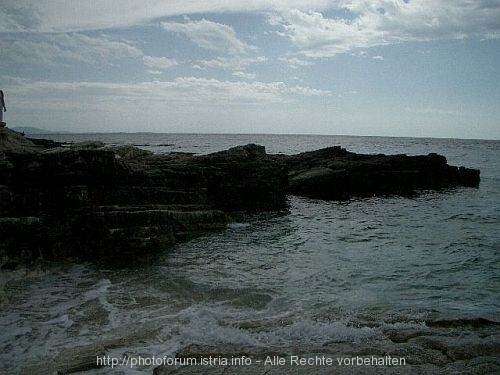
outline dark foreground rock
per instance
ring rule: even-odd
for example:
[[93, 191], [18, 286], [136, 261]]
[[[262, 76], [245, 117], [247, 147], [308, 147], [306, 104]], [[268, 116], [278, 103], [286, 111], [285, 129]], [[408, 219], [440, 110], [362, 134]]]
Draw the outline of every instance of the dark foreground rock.
[[0, 141], [0, 265], [9, 268], [16, 263], [28, 263], [40, 258], [49, 259], [72, 257], [94, 260], [117, 256], [135, 261], [179, 240], [210, 230], [225, 228], [231, 212], [253, 210], [279, 210], [286, 207], [287, 169], [279, 162], [268, 158], [263, 147], [252, 145], [239, 147], [220, 153], [199, 157], [186, 154], [157, 155], [129, 146], [109, 148], [95, 142], [63, 147], [46, 142], [32, 142], [5, 128]]
[[29, 263], [37, 259], [52, 259], [64, 257], [75, 257], [92, 260], [118, 256], [122, 259], [138, 260], [177, 241], [209, 230], [224, 228], [234, 212], [264, 210], [282, 210], [286, 208], [286, 195], [291, 194], [324, 199], [347, 199], [354, 196], [367, 196], [392, 194], [409, 196], [419, 189], [437, 189], [458, 186], [479, 186], [479, 170], [449, 166], [443, 156], [432, 154], [425, 156], [387, 155], [360, 155], [335, 147], [290, 156], [266, 154], [264, 147], [255, 145], [241, 146], [204, 156], [181, 153], [158, 155], [131, 146], [107, 147], [99, 142], [87, 142], [70, 146], [51, 141], [29, 140], [6, 128], [1, 128], [0, 135], [0, 267], [11, 268], [17, 263]]

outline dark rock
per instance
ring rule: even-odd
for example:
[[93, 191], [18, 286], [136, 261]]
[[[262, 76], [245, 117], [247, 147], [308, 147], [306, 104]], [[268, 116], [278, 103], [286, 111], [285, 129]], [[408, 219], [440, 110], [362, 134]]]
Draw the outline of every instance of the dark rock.
[[264, 146], [250, 144], [229, 149], [229, 150], [193, 158], [193, 162], [202, 168], [207, 180], [207, 196], [210, 204], [219, 209], [226, 211], [267, 210], [277, 210], [286, 208], [287, 169], [284, 164], [267, 156]]
[[71, 257], [94, 260], [118, 257], [136, 259], [158, 251], [176, 242], [207, 231], [224, 228], [229, 220], [227, 212], [245, 210], [275, 210], [285, 207], [287, 171], [282, 164], [268, 158], [263, 147], [254, 145], [237, 148], [204, 157], [194, 157], [190, 154], [157, 155], [130, 146], [106, 147], [100, 143], [81, 143], [68, 148], [42, 143], [37, 146], [9, 131], [0, 154], [0, 265], [12, 262], [30, 263], [39, 258], [48, 259]]
[[96, 149], [105, 147], [105, 145], [103, 142], [99, 141], [83, 141], [85, 142], [81, 142], [75, 143], [70, 145], [70, 148], [75, 149]]
[[27, 139], [22, 135], [3, 126], [0, 130], [0, 152], [10, 150], [8, 151], [27, 152], [33, 152], [37, 151], [38, 147], [34, 143]]
[[197, 159], [200, 161], [204, 161], [209, 163], [207, 164], [220, 163], [245, 162], [266, 159], [267, 155], [264, 146], [252, 144], [247, 145], [234, 147], [224, 151], [216, 152], [211, 154], [200, 156]]
[[413, 196], [417, 190], [449, 188], [457, 186], [467, 186], [474, 187], [479, 185], [479, 170], [449, 166], [443, 156], [434, 153], [424, 156], [390, 155], [367, 155], [351, 153], [339, 147], [332, 147], [324, 149], [290, 156], [277, 156], [288, 166], [290, 183], [289, 190], [291, 194], [315, 198], [335, 200], [344, 200], [355, 196], [366, 197], [377, 195], [390, 195]]
[[[460, 337], [453, 337], [455, 345], [450, 338], [440, 345], [428, 345], [423, 341], [411, 343], [394, 344], [382, 341], [352, 343], [338, 343], [323, 347], [285, 347], [275, 348], [249, 347], [239, 347], [235, 345], [222, 344], [215, 347], [208, 347], [193, 345], [180, 350], [175, 356], [182, 365], [166, 365], [156, 367], [153, 371], [154, 375], [181, 374], [185, 375], [198, 374], [296, 374], [344, 374], [348, 375], [361, 374], [476, 374], [496, 374], [500, 369], [500, 361], [496, 350], [490, 354], [474, 351], [466, 354], [466, 360], [453, 357], [448, 354], [452, 347], [460, 347], [467, 351], [466, 347], [470, 342], [460, 342]], [[343, 359], [350, 359], [356, 361], [358, 357], [363, 358], [387, 358], [404, 359], [404, 365], [373, 365], [363, 366], [339, 364]], [[292, 354], [307, 359], [314, 359], [310, 365], [299, 366], [290, 362]], [[201, 358], [214, 358], [220, 361], [217, 365], [199, 365]], [[250, 360], [248, 365], [231, 364], [231, 358], [245, 358]], [[264, 364], [267, 358], [281, 358], [285, 363], [278, 365]], [[330, 360], [332, 364], [323, 364], [316, 362], [316, 358], [324, 358]], [[197, 360], [198, 365], [192, 365], [187, 362], [188, 357], [192, 361]], [[227, 364], [220, 360], [227, 358]]]
[[351, 197], [392, 194], [411, 195], [418, 189], [437, 189], [461, 185], [476, 186], [479, 182], [479, 171], [447, 165], [445, 157], [435, 154], [425, 156], [387, 155], [358, 155], [337, 146], [291, 156], [266, 154], [264, 147], [251, 144], [203, 156], [181, 153], [158, 155], [130, 146], [105, 147], [102, 142], [87, 142], [65, 147], [56, 142], [27, 139], [5, 127], [0, 138], [0, 255], [0, 265], [10, 263], [30, 263], [39, 258], [75, 257], [93, 259], [130, 255], [131, 260], [159, 250], [182, 239], [210, 230], [224, 228], [231, 215], [239, 215], [245, 211], [280, 210], [286, 208], [286, 193], [325, 199], [347, 199]]
[[32, 138], [30, 137], [26, 139], [28, 140], [34, 144], [34, 145], [43, 147], [44, 148], [62, 147], [64, 145], [60, 142], [55, 141], [47, 139]]
[[2, 264], [2, 265], [0, 269], [5, 270], [14, 270], [20, 265], [16, 262], [9, 262]]

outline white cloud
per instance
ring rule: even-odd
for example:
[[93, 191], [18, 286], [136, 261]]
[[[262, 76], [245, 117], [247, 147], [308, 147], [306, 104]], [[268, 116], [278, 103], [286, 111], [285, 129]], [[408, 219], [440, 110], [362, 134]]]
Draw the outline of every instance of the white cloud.
[[313, 96], [331, 96], [331, 91], [316, 89], [312, 88], [298, 85], [290, 88], [290, 92], [294, 93], [299, 95], [312, 97]]
[[[131, 0], [110, 0], [90, 1], [68, 0], [3, 0], [0, 12], [0, 32], [36, 31], [41, 32], [60, 32], [122, 28], [146, 23], [152, 20], [179, 15], [237, 12], [271, 14], [272, 23], [281, 27], [280, 34], [288, 37], [304, 55], [311, 57], [326, 57], [352, 50], [408, 41], [426, 41], [440, 39], [457, 39], [469, 37], [490, 38], [500, 38], [500, 2], [496, 0], [410, 0], [257, 0], [245, 2], [238, 0], [194, 0], [190, 1], [180, 0], [146, 0], [139, 5]], [[208, 21], [166, 24], [187, 35], [204, 48], [235, 53], [241, 53], [250, 47], [237, 38], [232, 27]], [[193, 35], [196, 27], [207, 31], [208, 35]], [[325, 11], [333, 15], [327, 18]]]
[[256, 78], [256, 74], [252, 73], [250, 73], [239, 71], [235, 71], [237, 72], [233, 72], [232, 75], [237, 77], [246, 79], [250, 80], [254, 80]]
[[7, 88], [10, 96], [16, 98], [15, 102], [17, 106], [33, 108], [51, 108], [60, 110], [66, 108], [81, 107], [81, 98], [85, 96], [86, 108], [94, 106], [98, 109], [106, 108], [112, 111], [116, 111], [116, 105], [133, 104], [138, 106], [155, 105], [159, 103], [173, 103], [191, 105], [195, 103], [202, 105], [240, 103], [279, 103], [291, 101], [298, 96], [322, 96], [329, 95], [330, 91], [320, 90], [303, 86], [289, 86], [282, 82], [265, 82], [223, 81], [212, 79], [189, 77], [180, 77], [170, 81], [149, 81], [137, 83], [74, 82], [63, 82], [33, 81], [21, 79], [10, 79], [11, 83]]
[[371, 59], [378, 60], [384, 60], [384, 57], [380, 55], [376, 55], [371, 57], [373, 58]]
[[296, 69], [300, 67], [310, 66], [314, 65], [314, 63], [310, 61], [299, 59], [295, 57], [291, 58], [285, 58], [283, 57], [278, 60], [281, 61], [287, 64], [291, 68]]
[[20, 34], [21, 36], [6, 37], [0, 40], [0, 51], [10, 51], [3, 55], [0, 60], [0, 64], [10, 63], [39, 63], [51, 65], [58, 63], [80, 62], [90, 64], [109, 64], [125, 58], [137, 58], [143, 55], [141, 50], [126, 41], [114, 40], [106, 36], [95, 37], [91, 37], [78, 33], [69, 33], [67, 34], [54, 34], [27, 36]]
[[189, 20], [183, 23], [171, 22], [162, 22], [161, 26], [166, 30], [182, 34], [186, 36], [193, 42], [203, 49], [231, 54], [242, 54], [253, 47], [239, 40], [233, 27], [203, 19], [198, 21], [193, 21]]
[[104, 35], [97, 37], [90, 37], [81, 33], [62, 33], [58, 34], [41, 34], [35, 35], [17, 34], [0, 39], [0, 51], [10, 51], [0, 58], [0, 66], [15, 63], [25, 64], [30, 63], [49, 65], [77, 63], [82, 63], [94, 65], [99, 64], [112, 64], [120, 62], [126, 59], [142, 59], [144, 65], [148, 68], [147, 73], [158, 74], [158, 71], [169, 69], [178, 65], [178, 62], [174, 59], [163, 57], [145, 56], [141, 50], [130, 42], [121, 40], [116, 40]]
[[345, 18], [325, 18], [322, 13], [315, 11], [288, 10], [272, 16], [269, 21], [273, 25], [281, 25], [282, 34], [288, 37], [303, 55], [313, 58], [327, 57], [357, 49], [411, 41], [426, 41], [444, 39], [460, 39], [468, 37], [500, 38], [500, 3], [489, 0], [442, 0], [438, 1], [420, 0], [403, 1], [385, 0], [338, 0], [335, 5], [339, 9], [343, 9], [350, 15]]
[[174, 59], [163, 57], [143, 56], [143, 63], [148, 67], [154, 70], [158, 70], [169, 69], [173, 67], [178, 65], [178, 62]]
[[200, 60], [193, 68], [201, 69], [206, 68], [218, 69], [227, 70], [245, 70], [245, 68], [251, 65], [266, 62], [267, 58], [263, 56], [256, 57], [242, 57], [220, 58], [208, 60]]
[[97, 30], [127, 27], [146, 23], [149, 21], [165, 17], [184, 15], [208, 13], [227, 13], [266, 12], [287, 9], [300, 9], [306, 11], [310, 9], [326, 9], [332, 0], [254, 0], [250, 1], [232, 0], [168, 0], [144, 0], [140, 2], [128, 0], [106, 0], [92, 1], [70, 0], [2, 0], [2, 8], [0, 12], [0, 31], [20, 31], [63, 32], [74, 31]]
[[[343, 19], [330, 19], [324, 18], [322, 14], [317, 12], [310, 12], [306, 13], [298, 10], [293, 10], [272, 19], [272, 24], [281, 24], [284, 30], [283, 35], [287, 36], [298, 48], [300, 52], [309, 57], [313, 58], [329, 56], [346, 52], [353, 48], [362, 47], [369, 47], [367, 39], [363, 30]], [[378, 36], [369, 35], [373, 38]]]

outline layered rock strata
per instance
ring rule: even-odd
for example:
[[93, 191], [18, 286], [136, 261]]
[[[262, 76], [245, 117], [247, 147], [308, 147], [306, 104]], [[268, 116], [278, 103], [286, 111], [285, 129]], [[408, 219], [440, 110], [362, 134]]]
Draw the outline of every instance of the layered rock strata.
[[314, 198], [334, 200], [344, 200], [353, 197], [365, 197], [383, 195], [393, 195], [412, 196], [418, 190], [431, 189], [431, 190], [463, 186], [478, 187], [480, 180], [480, 170], [452, 166], [448, 165], [445, 157], [434, 153], [416, 156], [398, 155], [368, 155], [349, 152], [337, 146], [290, 156], [280, 156], [286, 164], [289, 170], [289, 185], [288, 190], [290, 194]]
[[443, 156], [432, 154], [426, 156], [386, 155], [360, 155], [335, 147], [288, 156], [266, 154], [264, 147], [256, 145], [239, 146], [228, 150], [201, 156], [182, 153], [159, 155], [130, 146], [108, 147], [98, 141], [64, 146], [49, 140], [29, 140], [3, 127], [0, 134], [0, 265], [27, 263], [40, 258], [48, 259], [70, 257], [93, 260], [111, 257], [138, 259], [177, 241], [210, 230], [224, 228], [234, 212], [285, 209], [287, 194], [324, 199], [347, 199], [354, 196], [395, 195], [411, 196], [417, 189], [436, 189], [460, 186], [479, 186], [479, 170], [449, 166]]
[[107, 148], [98, 143], [77, 144], [70, 147], [36, 141], [37, 145], [9, 131], [3, 138], [3, 146], [0, 156], [0, 264], [7, 268], [13, 263], [28, 263], [39, 258], [50, 259], [66, 257], [77, 257], [83, 259], [99, 259], [118, 256], [138, 259], [175, 242], [209, 230], [225, 228], [229, 218], [228, 213], [235, 211], [262, 210], [277, 210], [285, 208], [287, 179], [286, 170], [281, 163], [269, 159], [263, 147], [249, 145], [202, 157], [194, 157], [188, 154], [157, 155], [129, 146]]

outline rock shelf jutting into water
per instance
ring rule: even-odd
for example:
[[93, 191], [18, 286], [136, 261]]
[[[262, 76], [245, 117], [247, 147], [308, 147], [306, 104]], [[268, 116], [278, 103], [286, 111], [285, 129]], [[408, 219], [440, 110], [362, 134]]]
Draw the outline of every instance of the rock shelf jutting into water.
[[420, 189], [439, 189], [460, 186], [478, 187], [479, 183], [479, 170], [450, 166], [444, 157], [436, 154], [421, 156], [391, 155], [366, 155], [351, 153], [338, 146], [294, 155], [267, 155], [264, 147], [252, 144], [201, 156], [183, 153], [159, 155], [131, 146], [107, 146], [99, 142], [66, 145], [46, 140], [30, 140], [4, 127], [0, 137], [0, 265], [5, 268], [37, 260], [73, 257], [95, 260], [110, 257], [141, 258], [168, 245], [205, 231], [224, 228], [238, 212], [287, 209], [287, 194], [323, 199], [338, 200], [379, 195], [394, 195], [411, 196]]

